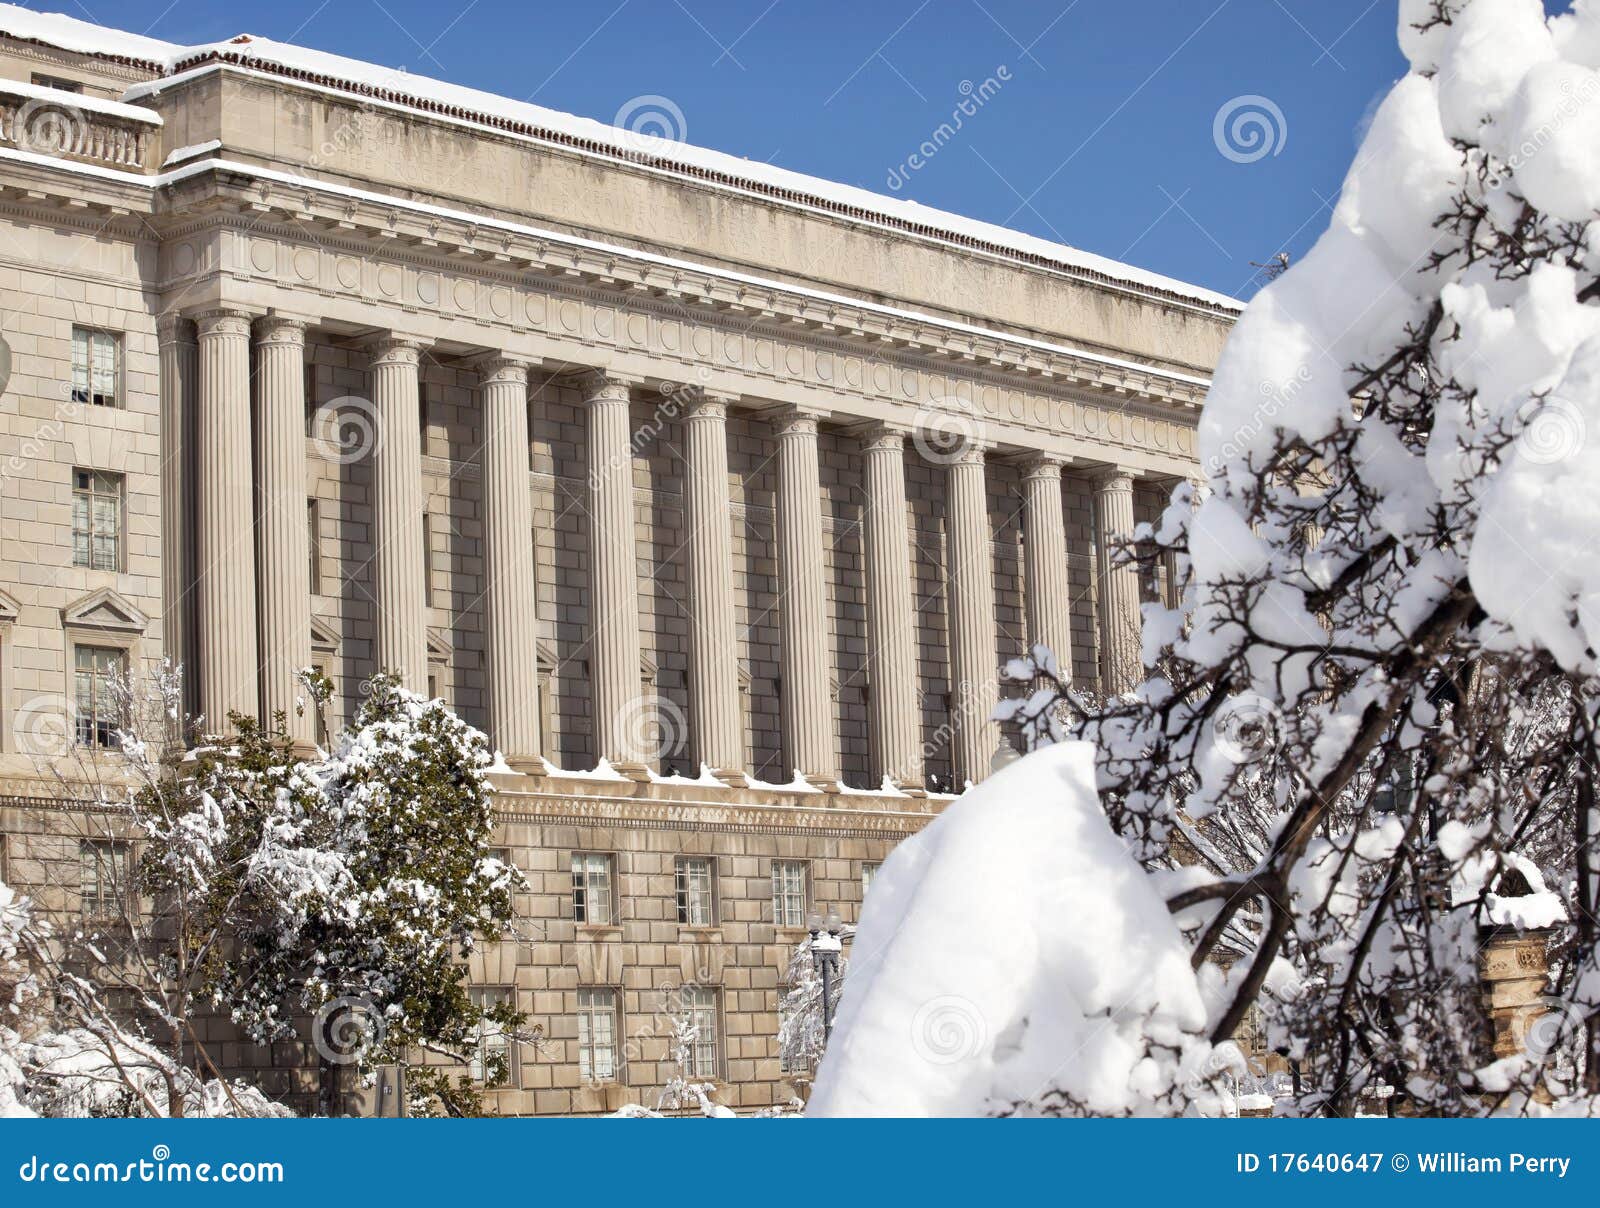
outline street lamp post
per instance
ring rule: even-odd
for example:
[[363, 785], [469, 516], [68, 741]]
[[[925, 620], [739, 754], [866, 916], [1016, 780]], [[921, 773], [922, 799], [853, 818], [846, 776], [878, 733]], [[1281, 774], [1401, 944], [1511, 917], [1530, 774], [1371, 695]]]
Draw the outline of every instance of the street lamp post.
[[833, 1021], [832, 980], [838, 971], [838, 963], [842, 947], [841, 935], [843, 927], [842, 919], [836, 909], [830, 909], [825, 917], [818, 911], [813, 911], [806, 920], [810, 936], [810, 949], [814, 967], [822, 979], [822, 1000], [825, 1046], [830, 1041]]

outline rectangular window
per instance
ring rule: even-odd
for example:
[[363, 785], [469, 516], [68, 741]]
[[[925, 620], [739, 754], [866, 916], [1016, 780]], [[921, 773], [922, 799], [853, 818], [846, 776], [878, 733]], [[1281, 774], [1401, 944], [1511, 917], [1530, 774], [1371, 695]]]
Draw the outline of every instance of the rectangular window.
[[123, 904], [131, 900], [131, 887], [129, 881], [129, 843], [117, 840], [85, 840], [80, 843], [80, 897], [84, 916], [91, 918], [109, 918], [121, 916]]
[[574, 853], [572, 857], [573, 899], [574, 919], [579, 922], [595, 925], [609, 925], [614, 922], [613, 883], [613, 860], [610, 855], [590, 853]]
[[581, 988], [577, 991], [579, 1076], [587, 1081], [609, 1082], [618, 1080], [617, 1009], [616, 991], [608, 988]]
[[778, 927], [799, 928], [805, 925], [807, 901], [807, 865], [804, 861], [774, 860], [772, 867], [772, 889], [773, 921]]
[[31, 74], [31, 83], [35, 86], [79, 94], [84, 92], [84, 84], [80, 82], [36, 72]]
[[112, 749], [118, 746], [118, 731], [124, 724], [122, 703], [126, 682], [126, 652], [120, 649], [79, 645], [74, 647], [74, 692], [76, 741], [83, 746], [101, 749]]
[[681, 925], [705, 928], [715, 926], [714, 876], [712, 859], [708, 857], [678, 857], [676, 864], [676, 891], [678, 920]]
[[881, 862], [864, 862], [861, 867], [861, 888], [863, 901], [865, 900], [869, 891], [873, 878], [881, 867]]
[[[476, 1046], [469, 1070], [471, 1078], [488, 1086], [513, 1087], [519, 1084], [515, 1049], [500, 1023], [484, 1018], [479, 1022]], [[481, 1010], [514, 1003], [514, 988], [505, 986], [476, 986], [468, 988], [470, 1001]]]
[[116, 571], [121, 567], [121, 526], [123, 510], [123, 481], [122, 476], [76, 468], [73, 472], [73, 509], [72, 514], [73, 566], [97, 570]]
[[424, 511], [421, 518], [423, 553], [424, 587], [424, 607], [432, 607], [434, 603], [433, 570], [433, 526], [431, 513]]
[[118, 407], [120, 377], [120, 339], [109, 331], [72, 327], [72, 398], [74, 402], [109, 407]]
[[316, 366], [308, 346], [303, 370], [304, 382], [305, 435], [310, 438], [318, 435], [317, 415], [318, 407]]
[[319, 501], [313, 497], [307, 499], [308, 569], [308, 585], [311, 594], [320, 594], [321, 590], [320, 562], [321, 558], [320, 541], [320, 516]]
[[683, 1071], [686, 1078], [713, 1079], [720, 1077], [719, 1020], [717, 990], [702, 986], [685, 986], [682, 991], [684, 1014], [696, 1033], [688, 1048], [688, 1067]]

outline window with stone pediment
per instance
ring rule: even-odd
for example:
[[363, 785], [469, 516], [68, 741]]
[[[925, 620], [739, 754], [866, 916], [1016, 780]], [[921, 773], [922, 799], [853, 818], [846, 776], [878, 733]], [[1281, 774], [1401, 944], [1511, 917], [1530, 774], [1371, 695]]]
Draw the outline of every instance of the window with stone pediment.
[[97, 749], [114, 749], [119, 746], [119, 733], [125, 725], [123, 693], [127, 677], [127, 652], [120, 648], [79, 644], [74, 646], [74, 720], [76, 741], [81, 746]]

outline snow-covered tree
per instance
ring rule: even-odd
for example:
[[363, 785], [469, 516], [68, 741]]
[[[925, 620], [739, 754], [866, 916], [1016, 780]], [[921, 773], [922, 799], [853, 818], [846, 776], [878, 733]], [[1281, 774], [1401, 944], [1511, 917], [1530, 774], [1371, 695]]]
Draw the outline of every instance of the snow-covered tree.
[[[1257, 295], [1226, 344], [1200, 423], [1204, 484], [1183, 487], [1131, 557], [1176, 565], [1182, 606], [1144, 608], [1145, 682], [1132, 694], [1086, 712], [1075, 732], [1097, 744], [1101, 799], [1117, 828], [1148, 862], [1162, 861], [1179, 833], [1207, 855], [1170, 902], [1202, 962], [1238, 946], [1209, 1028], [1222, 1041], [1259, 1001], [1273, 1041], [1301, 1063], [1305, 1109], [1344, 1113], [1379, 1078], [1415, 1111], [1519, 1110], [1535, 1091], [1600, 1093], [1600, 974], [1596, 970], [1596, 736], [1600, 723], [1600, 566], [1591, 554], [1600, 542], [1600, 6], [1584, 1], [1548, 21], [1538, 0], [1405, 0], [1399, 34], [1413, 69], [1382, 104], [1347, 179], [1330, 228], [1307, 255]], [[1539, 1058], [1494, 1062], [1476, 966], [1481, 927], [1503, 922], [1556, 927], [1557, 1015], [1586, 1033], [1583, 1088], [1561, 1083]], [[1501, 878], [1550, 882], [1514, 908]], [[1015, 709], [1046, 727], [1047, 689]]]
[[[821, 1111], [900, 1109], [1077, 1113], [1203, 1110], [1236, 1057], [1229, 1043], [1250, 1011], [1300, 1070], [1299, 1111], [1345, 1114], [1381, 1085], [1399, 1110], [1446, 1114], [1594, 1109], [1600, 1089], [1596, 760], [1600, 712], [1600, 182], [1600, 2], [1585, 0], [1548, 19], [1539, 0], [1401, 0], [1399, 34], [1411, 68], [1375, 114], [1325, 235], [1254, 298], [1226, 343], [1198, 427], [1203, 481], [1179, 486], [1162, 516], [1122, 552], [1144, 571], [1171, 570], [1181, 602], [1143, 608], [1143, 684], [1103, 702], [1064, 684], [1047, 651], [1011, 669], [1032, 688], [1002, 709], [1041, 749], [992, 778], [890, 857], [873, 889], [882, 904], [860, 937], [852, 987], [811, 1105]], [[1554, 981], [1539, 1045], [1496, 1061], [1477, 958], [1494, 928], [1548, 934]], [[1011, 915], [1034, 920], [1021, 947], [1002, 919], [969, 941], [939, 888], [974, 903], [1011, 889]], [[1149, 946], [1142, 956], [1053, 924], [1068, 909]], [[1125, 851], [1106, 851], [1080, 812], [1089, 790]], [[1173, 938], [1147, 915], [1152, 892], [1171, 915], [1193, 980], [1173, 968]], [[1053, 789], [1065, 816], [1037, 819], [1013, 798]], [[1122, 962], [1143, 962], [1147, 975], [1112, 1001]], [[940, 957], [963, 971], [960, 987], [927, 971]], [[1066, 766], [1092, 752], [1092, 782]]]
[[[778, 1013], [779, 1025], [778, 1040], [782, 1067], [791, 1070], [813, 1070], [820, 1064], [826, 1045], [823, 980], [817, 968], [809, 940], [799, 943], [791, 954]], [[849, 963], [847, 958], [840, 956], [836, 972], [830, 975], [828, 1014], [836, 1013]]]
[[[390, 676], [374, 678], [352, 725], [314, 758], [300, 758], [282, 733], [235, 715], [226, 741], [202, 736], [176, 761], [142, 736], [167, 733], [179, 699], [177, 677], [170, 674], [148, 691], [122, 685], [126, 724], [111, 754], [77, 752], [55, 771], [70, 808], [55, 825], [81, 828], [80, 841], [95, 860], [93, 895], [81, 927], [59, 929], [40, 950], [65, 1025], [99, 1037], [103, 1070], [120, 1075], [126, 1102], [144, 1114], [182, 1115], [196, 1100], [190, 1067], [218, 1073], [194, 1023], [201, 1016], [222, 1010], [258, 1044], [290, 1038], [310, 1015], [324, 1062], [324, 1110], [334, 1110], [338, 1067], [404, 1059], [415, 1046], [464, 1063], [484, 1020], [512, 1032], [523, 1017], [508, 1005], [481, 1007], [466, 994], [464, 955], [505, 931], [520, 875], [487, 852], [492, 832], [488, 741], [441, 704], [402, 690]], [[118, 1059], [125, 1051], [139, 1055], [139, 1074]], [[320, 704], [326, 687], [310, 679], [307, 693]], [[150, 1079], [165, 1079], [161, 1094], [152, 1099]]]

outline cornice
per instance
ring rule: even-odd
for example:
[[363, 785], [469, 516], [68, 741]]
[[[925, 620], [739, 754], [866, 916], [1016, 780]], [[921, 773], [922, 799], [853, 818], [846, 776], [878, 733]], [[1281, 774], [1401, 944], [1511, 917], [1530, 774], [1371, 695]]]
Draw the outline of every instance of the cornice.
[[193, 57], [174, 63], [167, 79], [151, 81], [151, 93], [211, 74], [230, 71], [247, 76], [264, 76], [323, 93], [343, 94], [358, 104], [427, 114], [435, 119], [575, 152], [585, 158], [602, 160], [613, 168], [661, 175], [759, 198], [765, 201], [877, 227], [902, 236], [935, 243], [1053, 273], [1163, 305], [1227, 321], [1236, 319], [1237, 311], [1213, 302], [1060, 259], [997, 243], [931, 223], [920, 223], [883, 211], [838, 201], [804, 189], [792, 189], [676, 159], [670, 154], [643, 157], [608, 144], [547, 127], [415, 96], [401, 89], [384, 89], [252, 57], [248, 51], [209, 47]]
[[[319, 245], [371, 256], [374, 240], [403, 250], [406, 261], [456, 273], [468, 267], [486, 279], [524, 285], [530, 272], [548, 278], [547, 289], [579, 297], [597, 288], [667, 308], [676, 306], [701, 323], [707, 316], [801, 330], [821, 346], [860, 353], [862, 343], [894, 355], [906, 354], [973, 373], [997, 370], [1002, 381], [1023, 378], [1197, 407], [1210, 383], [1203, 378], [1038, 340], [714, 268], [676, 262], [653, 253], [612, 246], [477, 215], [447, 212], [402, 198], [377, 195], [354, 196], [314, 181], [272, 179], [283, 174], [247, 165], [209, 159], [169, 174], [170, 187], [202, 188], [201, 174], [211, 177], [213, 203], [227, 199], [250, 219], [252, 231], [281, 234], [312, 227]], [[174, 235], [216, 227], [221, 216], [173, 226]], [[227, 184], [230, 174], [250, 183]]]

